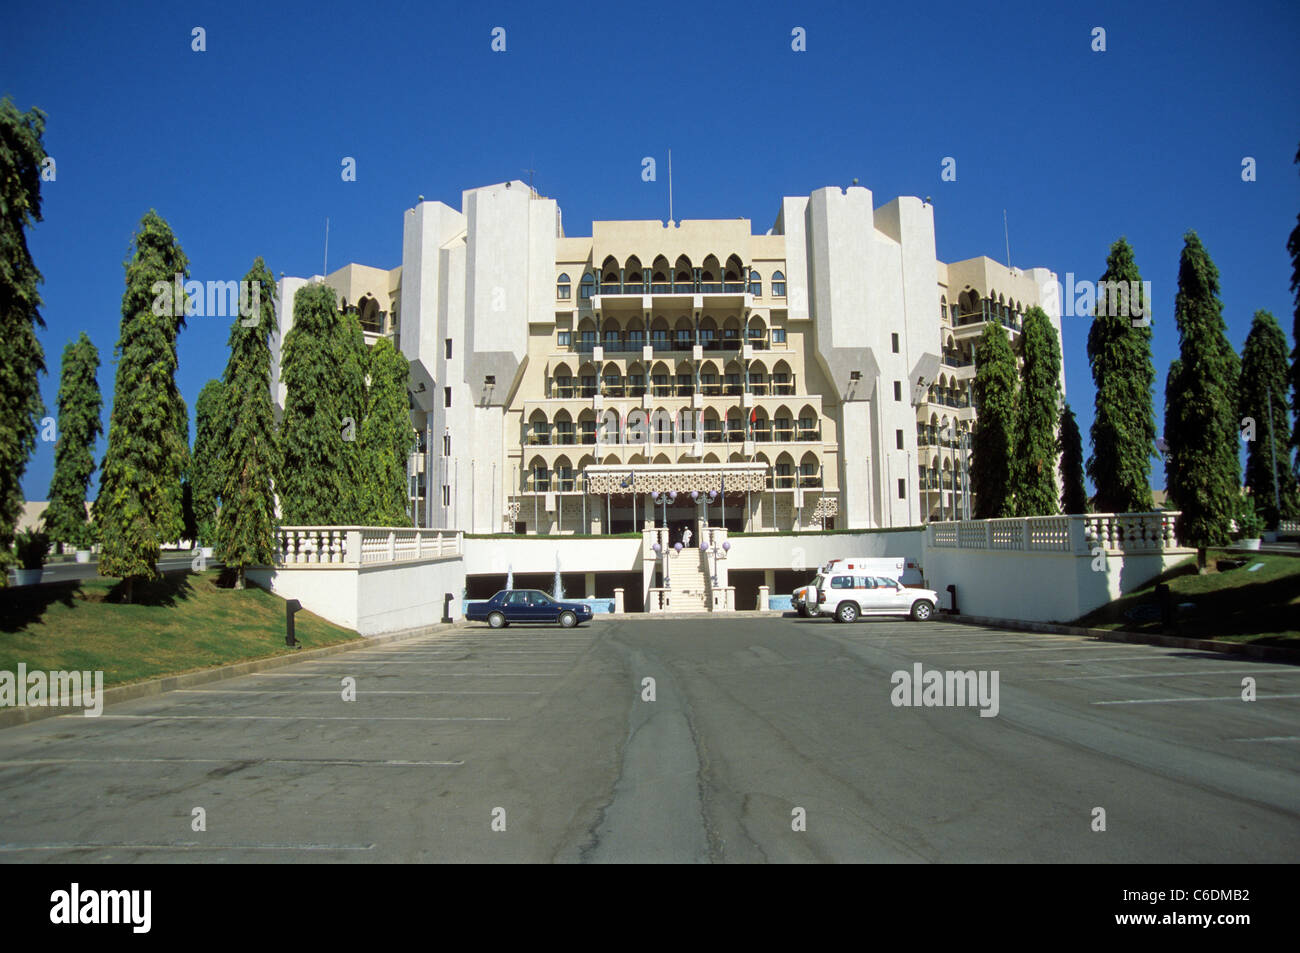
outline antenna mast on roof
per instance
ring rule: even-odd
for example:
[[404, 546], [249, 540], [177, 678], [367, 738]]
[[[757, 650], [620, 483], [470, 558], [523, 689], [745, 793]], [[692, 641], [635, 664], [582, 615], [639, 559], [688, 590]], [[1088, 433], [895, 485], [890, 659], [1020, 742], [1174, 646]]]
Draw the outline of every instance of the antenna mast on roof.
[[329, 218], [327, 217], [326, 221], [325, 238], [323, 275], [328, 275], [328, 245], [329, 223]]
[[673, 220], [673, 207], [672, 184], [672, 174], [671, 149], [668, 149], [668, 156], [669, 188], [669, 195], [670, 209], [669, 224], [672, 224]]
[[1009, 248], [1009, 232], [1007, 224], [1007, 216], [1005, 208], [1004, 210], [1004, 238], [1006, 242], [1007, 265], [1009, 272], [1011, 269], [1011, 262]]

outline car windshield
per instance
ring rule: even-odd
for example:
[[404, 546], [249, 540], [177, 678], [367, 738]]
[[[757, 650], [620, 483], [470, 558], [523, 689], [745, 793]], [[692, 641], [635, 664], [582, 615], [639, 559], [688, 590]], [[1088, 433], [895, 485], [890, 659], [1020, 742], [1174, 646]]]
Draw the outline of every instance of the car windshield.
[[819, 588], [823, 586], [824, 582], [824, 577], [818, 574], [810, 584], [812, 587]]

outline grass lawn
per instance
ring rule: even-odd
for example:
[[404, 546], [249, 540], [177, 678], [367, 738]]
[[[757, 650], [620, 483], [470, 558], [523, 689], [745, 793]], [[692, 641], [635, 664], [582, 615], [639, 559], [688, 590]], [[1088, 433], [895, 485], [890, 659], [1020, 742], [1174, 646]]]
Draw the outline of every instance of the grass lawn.
[[[112, 686], [221, 665], [295, 652], [284, 645], [285, 623], [284, 600], [256, 587], [240, 591], [218, 586], [220, 569], [203, 572], [177, 571], [167, 573], [162, 581], [135, 586], [134, 604], [122, 604], [119, 580], [103, 578], [0, 589], [0, 671], [16, 672], [19, 661], [30, 670], [103, 670], [105, 685]], [[295, 635], [308, 649], [358, 639], [357, 634], [302, 610], [295, 615]]]
[[[1175, 634], [1184, 637], [1300, 648], [1300, 557], [1265, 553], [1246, 554], [1209, 550], [1207, 564], [1214, 568], [1220, 560], [1244, 560], [1244, 566], [1197, 575], [1194, 559], [1175, 568], [1128, 595], [1098, 609], [1076, 621], [1075, 625], [1140, 632]], [[1176, 626], [1168, 630], [1162, 629], [1155, 585], [1168, 582], [1176, 604], [1193, 604], [1178, 610]]]

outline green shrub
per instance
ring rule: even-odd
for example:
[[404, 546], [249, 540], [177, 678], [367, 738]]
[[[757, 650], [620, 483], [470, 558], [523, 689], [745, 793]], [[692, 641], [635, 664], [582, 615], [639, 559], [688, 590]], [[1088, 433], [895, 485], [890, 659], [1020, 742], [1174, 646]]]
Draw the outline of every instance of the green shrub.
[[37, 570], [42, 569], [50, 549], [50, 541], [44, 533], [28, 529], [15, 534], [15, 553], [20, 566], [23, 570]]

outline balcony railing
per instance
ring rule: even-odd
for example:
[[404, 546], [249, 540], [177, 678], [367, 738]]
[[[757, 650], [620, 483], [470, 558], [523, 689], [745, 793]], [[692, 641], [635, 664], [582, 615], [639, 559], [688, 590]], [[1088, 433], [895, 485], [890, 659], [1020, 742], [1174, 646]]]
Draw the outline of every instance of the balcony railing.
[[[663, 336], [637, 337], [626, 335], [579, 339], [567, 347], [569, 352], [587, 354], [592, 352], [597, 345], [601, 346], [606, 353], [639, 353], [647, 343], [656, 351], [690, 352], [697, 345], [705, 352], [739, 351], [745, 342], [757, 350], [773, 350], [774, 346], [770, 332], [728, 336], [697, 336], [692, 332], [686, 337], [669, 336], [666, 332], [655, 332]], [[787, 345], [781, 342], [782, 350]]]
[[[767, 381], [751, 381], [747, 389], [742, 382], [702, 383], [697, 386], [694, 381], [680, 382], [671, 381], [644, 383], [631, 378], [602, 378], [600, 384], [565, 385], [551, 384], [550, 399], [588, 399], [598, 394], [613, 398], [639, 398], [649, 390], [652, 396], [688, 398], [697, 392], [706, 397], [740, 397], [747, 394], [756, 397], [795, 396], [795, 386], [791, 383], [771, 383]], [[954, 400], [946, 406], [963, 407], [969, 404]], [[930, 398], [931, 403], [945, 403], [935, 398]]]
[[592, 289], [591, 294], [603, 295], [686, 294], [744, 294], [749, 287], [743, 282], [701, 282], [685, 281], [663, 282], [628, 282], [604, 282], [586, 287]]
[[322, 565], [349, 567], [369, 566], [392, 562], [445, 558], [459, 555], [461, 551], [461, 532], [457, 530], [432, 530], [403, 527], [388, 528], [344, 526], [283, 526], [276, 531], [274, 561], [278, 569], [312, 568]]
[[1006, 328], [1018, 331], [1022, 329], [1022, 321], [993, 313], [972, 312], [958, 314], [955, 326], [960, 327], [996, 321]]

